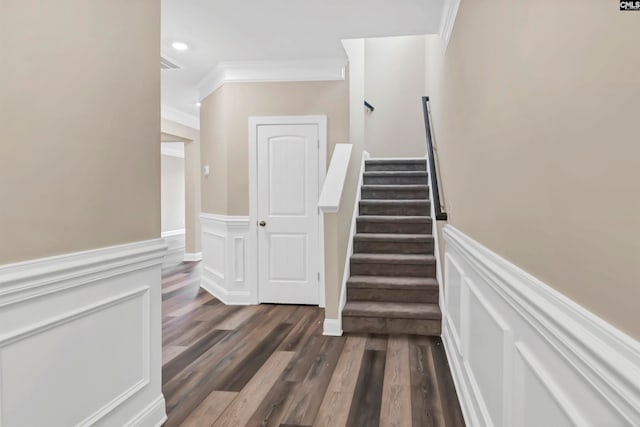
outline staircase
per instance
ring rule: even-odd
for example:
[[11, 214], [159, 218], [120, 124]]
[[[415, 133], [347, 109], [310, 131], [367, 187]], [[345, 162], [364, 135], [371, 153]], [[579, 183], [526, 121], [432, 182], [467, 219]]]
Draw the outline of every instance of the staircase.
[[342, 328], [346, 332], [394, 334], [441, 335], [441, 314], [438, 303], [439, 292], [436, 277], [436, 263], [435, 259], [426, 164], [425, 159], [404, 159], [400, 160], [366, 160], [356, 234], [354, 238], [354, 252], [350, 261], [350, 277], [347, 283], [347, 301], [342, 314]]

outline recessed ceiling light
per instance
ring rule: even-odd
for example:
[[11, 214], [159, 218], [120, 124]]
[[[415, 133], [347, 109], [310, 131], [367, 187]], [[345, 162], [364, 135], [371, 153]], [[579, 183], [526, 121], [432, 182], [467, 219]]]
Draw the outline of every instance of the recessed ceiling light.
[[188, 49], [188, 45], [182, 42], [173, 42], [171, 46], [176, 50], [180, 51], [184, 51]]
[[201, 107], [201, 102], [196, 102], [195, 104], [198, 108]]

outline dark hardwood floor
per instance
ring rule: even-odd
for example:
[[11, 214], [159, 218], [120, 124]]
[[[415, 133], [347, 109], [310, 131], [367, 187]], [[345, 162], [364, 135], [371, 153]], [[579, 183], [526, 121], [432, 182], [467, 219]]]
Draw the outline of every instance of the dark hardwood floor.
[[439, 338], [411, 336], [346, 335], [342, 337], [326, 337], [322, 335], [323, 310], [316, 307], [282, 305], [226, 306], [198, 287], [198, 263], [186, 263], [163, 274], [163, 391], [166, 399], [168, 418], [165, 426], [349, 426], [358, 427], [381, 426], [464, 426], [462, 416], [442, 343]]

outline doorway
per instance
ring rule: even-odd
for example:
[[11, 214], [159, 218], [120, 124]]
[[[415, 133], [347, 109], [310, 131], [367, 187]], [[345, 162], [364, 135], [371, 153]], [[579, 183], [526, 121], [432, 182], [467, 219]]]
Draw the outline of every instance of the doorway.
[[326, 167], [326, 116], [294, 116], [290, 117], [263, 117], [250, 119], [252, 155], [255, 162], [252, 167], [251, 221], [257, 246], [257, 277], [259, 302], [266, 303], [324, 305], [324, 290], [323, 223], [317, 205]]

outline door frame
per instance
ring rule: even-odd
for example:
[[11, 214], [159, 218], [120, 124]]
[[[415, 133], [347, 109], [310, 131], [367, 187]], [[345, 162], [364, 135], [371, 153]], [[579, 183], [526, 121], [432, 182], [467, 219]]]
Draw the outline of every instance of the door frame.
[[[248, 117], [249, 133], [249, 243], [250, 260], [247, 264], [256, 272], [250, 276], [255, 277], [255, 303], [260, 304], [258, 235], [258, 177], [257, 168], [258, 164], [257, 149], [258, 126], [265, 125], [317, 125], [319, 140], [318, 163], [318, 198], [320, 194], [326, 175], [327, 153], [327, 115], [297, 115], [295, 116], [252, 116]], [[324, 214], [317, 208], [318, 222], [318, 241], [319, 245], [318, 252], [320, 256], [318, 267], [319, 273], [318, 289], [319, 295], [319, 307], [325, 307], [325, 267], [324, 244]]]

